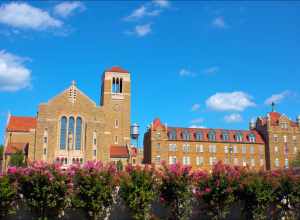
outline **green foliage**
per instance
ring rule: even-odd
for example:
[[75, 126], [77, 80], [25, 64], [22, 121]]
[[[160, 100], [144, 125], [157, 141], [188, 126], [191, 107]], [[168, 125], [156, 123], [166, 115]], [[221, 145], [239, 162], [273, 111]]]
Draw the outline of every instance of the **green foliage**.
[[169, 219], [176, 220], [184, 220], [189, 219], [192, 212], [192, 203], [193, 199], [192, 192], [192, 177], [190, 174], [191, 167], [183, 166], [180, 164], [174, 164], [170, 166], [163, 164], [162, 177], [162, 182], [160, 188], [160, 201], [164, 203], [168, 207], [170, 208], [170, 212]]
[[126, 167], [127, 172], [121, 176], [120, 189], [120, 195], [124, 202], [127, 206], [132, 214], [132, 218], [136, 220], [147, 220], [151, 218], [151, 208], [152, 204], [157, 197], [157, 189], [156, 191], [157, 181], [155, 172], [154, 168], [150, 169], [146, 166], [143, 170], [141, 167], [133, 167], [130, 165]]
[[12, 166], [18, 167], [22, 167], [26, 166], [24, 155], [22, 151], [17, 151], [16, 153], [11, 155], [10, 161], [9, 165]]
[[239, 193], [239, 199], [244, 202], [244, 207], [243, 211], [245, 214], [247, 219], [251, 219], [260, 220], [268, 219], [267, 212], [270, 205], [274, 200], [274, 197], [272, 183], [270, 177], [264, 173], [248, 173], [244, 180], [242, 182], [240, 186]]
[[0, 145], [0, 161], [3, 157], [3, 153], [4, 149], [3, 145]]
[[74, 206], [80, 208], [85, 211], [87, 216], [92, 219], [103, 219], [109, 216], [112, 206], [116, 199], [116, 182], [114, 178], [116, 171], [114, 166], [110, 165], [104, 168], [101, 163], [94, 163], [90, 162], [84, 167], [76, 170], [73, 181], [74, 183], [74, 195], [73, 202]]
[[121, 160], [117, 161], [117, 165], [116, 163], [117, 169], [118, 171], [122, 171], [123, 169], [123, 164]]
[[15, 185], [11, 184], [9, 181], [9, 180], [8, 176], [0, 176], [0, 218], [9, 214], [15, 211], [15, 204], [17, 192]]
[[60, 167], [53, 165], [48, 165], [41, 162], [37, 162], [26, 168], [20, 168], [10, 167], [8, 171], [9, 175], [12, 180], [16, 180], [18, 187], [19, 193], [25, 205], [30, 208], [31, 211], [34, 212], [38, 219], [47, 219], [51, 217], [64, 215], [64, 210], [70, 203], [69, 195], [70, 193], [70, 180], [66, 174], [61, 171]]

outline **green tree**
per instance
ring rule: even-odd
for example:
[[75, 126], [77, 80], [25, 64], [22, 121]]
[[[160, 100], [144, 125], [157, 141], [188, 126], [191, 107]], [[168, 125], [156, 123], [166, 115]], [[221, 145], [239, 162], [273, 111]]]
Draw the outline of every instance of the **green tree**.
[[292, 163], [292, 166], [295, 167], [300, 167], [300, 152], [299, 152], [296, 157]]
[[122, 171], [123, 169], [123, 164], [121, 160], [117, 161], [117, 162], [116, 166], [118, 171]]
[[3, 145], [0, 145], [0, 161], [3, 157], [3, 153], [4, 149]]
[[9, 165], [11, 166], [22, 167], [26, 165], [24, 155], [22, 151], [17, 151], [16, 153], [11, 155], [10, 163]]

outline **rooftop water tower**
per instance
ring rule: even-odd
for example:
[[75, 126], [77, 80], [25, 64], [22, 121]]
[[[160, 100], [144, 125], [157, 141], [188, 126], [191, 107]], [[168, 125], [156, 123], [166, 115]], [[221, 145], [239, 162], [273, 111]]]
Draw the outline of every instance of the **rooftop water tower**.
[[130, 134], [131, 132], [131, 138], [137, 142], [136, 147], [138, 147], [138, 143], [139, 131], [139, 125], [137, 123], [133, 123], [135, 124], [131, 125]]

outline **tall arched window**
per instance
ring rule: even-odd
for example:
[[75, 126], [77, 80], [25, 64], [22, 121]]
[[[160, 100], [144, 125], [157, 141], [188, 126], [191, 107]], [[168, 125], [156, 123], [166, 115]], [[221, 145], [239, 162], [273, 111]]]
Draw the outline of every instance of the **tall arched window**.
[[76, 133], [75, 148], [76, 150], [80, 150], [81, 148], [81, 144], [82, 128], [82, 119], [79, 117], [77, 117], [76, 122]]
[[74, 117], [70, 117], [69, 120], [68, 135], [68, 147], [71, 149], [73, 149], [74, 143], [74, 133], [75, 125], [75, 121]]
[[61, 119], [60, 132], [60, 148], [61, 150], [65, 150], [66, 148], [66, 142], [67, 126], [67, 119], [64, 115]]

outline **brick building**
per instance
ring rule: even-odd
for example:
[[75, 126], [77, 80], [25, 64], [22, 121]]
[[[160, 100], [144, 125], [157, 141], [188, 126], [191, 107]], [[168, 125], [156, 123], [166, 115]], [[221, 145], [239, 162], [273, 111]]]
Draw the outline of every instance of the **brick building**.
[[191, 165], [194, 169], [198, 168], [210, 170], [215, 163], [220, 160], [227, 164], [243, 166], [248, 166], [254, 170], [265, 169], [287, 168], [300, 149], [300, 118], [295, 122], [291, 120], [284, 115], [276, 112], [271, 112], [265, 117], [260, 117], [255, 121], [250, 122], [250, 130], [233, 130], [221, 129], [199, 128], [189, 128], [171, 127], [164, 124], [159, 119], [155, 119], [144, 136], [144, 159], [145, 163], [154, 163], [159, 164], [163, 161], [172, 164], [176, 162], [180, 162], [186, 165]]
[[131, 81], [129, 72], [119, 67], [114, 67], [103, 72], [100, 100], [100, 105], [98, 105], [80, 90], [73, 81], [70, 87], [48, 101], [39, 105], [37, 116], [30, 117], [9, 116], [5, 133], [3, 169], [8, 166], [10, 155], [18, 151], [23, 151], [29, 161], [40, 160], [46, 161], [50, 163], [55, 162], [59, 162], [66, 166], [77, 162], [82, 163], [89, 160], [100, 160], [105, 162], [120, 160], [124, 162], [135, 162], [137, 154], [130, 144], [130, 125], [131, 91], [130, 87]]

